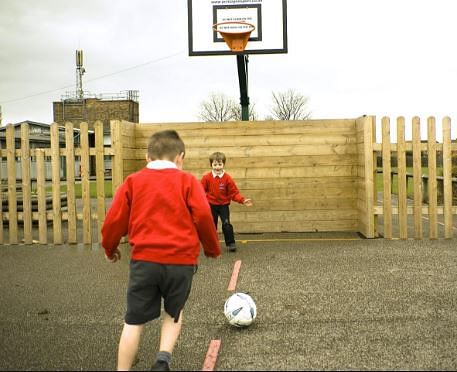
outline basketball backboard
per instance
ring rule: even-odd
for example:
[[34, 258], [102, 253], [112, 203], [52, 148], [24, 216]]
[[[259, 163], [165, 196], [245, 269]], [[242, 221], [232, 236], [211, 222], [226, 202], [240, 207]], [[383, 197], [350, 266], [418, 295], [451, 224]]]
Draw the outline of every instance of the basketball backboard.
[[215, 30], [213, 26], [224, 22], [244, 22], [254, 25], [255, 29], [250, 36], [243, 54], [264, 54], [287, 53], [287, 11], [286, 0], [188, 0], [188, 24], [189, 56], [219, 55], [232, 55], [237, 53], [230, 50], [221, 34]]

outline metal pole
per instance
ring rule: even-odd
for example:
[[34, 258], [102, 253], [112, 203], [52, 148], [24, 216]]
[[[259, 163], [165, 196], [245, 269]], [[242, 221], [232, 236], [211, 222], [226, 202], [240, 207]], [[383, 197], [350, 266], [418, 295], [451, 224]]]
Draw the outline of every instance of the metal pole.
[[235, 57], [237, 57], [237, 62], [238, 72], [240, 91], [241, 116], [241, 121], [249, 121], [249, 108], [248, 85], [248, 75], [247, 70], [248, 56], [244, 54], [239, 54]]

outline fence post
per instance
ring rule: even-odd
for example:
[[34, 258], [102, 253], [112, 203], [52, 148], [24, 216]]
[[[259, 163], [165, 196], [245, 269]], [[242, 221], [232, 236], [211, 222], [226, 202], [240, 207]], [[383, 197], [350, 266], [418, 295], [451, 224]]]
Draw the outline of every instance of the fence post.
[[6, 138], [7, 160], [7, 168], [8, 190], [8, 208], [9, 230], [9, 244], [18, 244], [18, 228], [17, 205], [16, 175], [16, 162], [15, 139], [15, 130], [13, 124], [8, 124], [6, 130]]
[[407, 193], [408, 185], [406, 173], [406, 155], [405, 132], [405, 121], [404, 117], [397, 117], [397, 160], [398, 172], [397, 176], [398, 184], [398, 206], [399, 228], [399, 235], [400, 239], [407, 239], [408, 235], [407, 222], [408, 217], [407, 212]]
[[429, 179], [428, 200], [429, 222], [429, 237], [432, 239], [438, 239], [437, 220], [437, 183], [436, 160], [436, 132], [435, 117], [429, 117], [427, 121], [428, 133], [428, 173]]
[[375, 117], [371, 116], [364, 116], [357, 121], [359, 127], [362, 134], [362, 141], [360, 144], [361, 156], [362, 164], [364, 171], [361, 175], [363, 177], [361, 185], [361, 198], [364, 202], [361, 206], [359, 218], [364, 231], [361, 231], [366, 238], [374, 238], [376, 234], [375, 217], [374, 212], [375, 190], [376, 186], [375, 181], [376, 177], [374, 163], [375, 165], [375, 156], [373, 152], [373, 143], [375, 139], [375, 126], [374, 128]]
[[47, 244], [47, 221], [46, 198], [46, 189], [45, 162], [44, 158], [45, 154], [45, 149], [37, 149], [36, 153], [37, 175], [37, 187], [38, 209], [38, 218], [39, 236], [39, 240], [40, 244]]
[[67, 199], [68, 221], [68, 243], [72, 244], [77, 243], [77, 223], [76, 212], [75, 189], [75, 162], [74, 139], [74, 124], [68, 121], [65, 125], [65, 140], [66, 168]]
[[52, 180], [52, 194], [53, 216], [53, 244], [62, 244], [62, 221], [61, 198], [61, 193], [60, 189], [61, 185], [60, 178], [60, 146], [59, 129], [57, 123], [51, 123], [51, 158]]
[[448, 239], [453, 237], [453, 227], [452, 204], [453, 200], [452, 189], [452, 168], [451, 145], [451, 121], [449, 117], [445, 117], [442, 121], [443, 127], [443, 172], [444, 214], [444, 237]]
[[382, 156], [383, 178], [383, 209], [384, 231], [384, 237], [388, 239], [392, 239], [392, 209], [391, 170], [391, 153], [390, 130], [390, 119], [387, 117], [383, 117], [381, 121], [382, 123]]
[[413, 171], [414, 191], [413, 195], [414, 199], [414, 215], [415, 237], [417, 239], [422, 239], [423, 234], [422, 229], [422, 176], [421, 153], [421, 145], [420, 122], [420, 118], [416, 116], [412, 118], [412, 130], [413, 152]]
[[21, 125], [21, 160], [22, 182], [22, 197], [23, 213], [24, 239], [24, 244], [32, 244], [32, 216], [31, 193], [31, 169], [29, 135], [29, 126], [26, 122]]
[[90, 186], [89, 171], [90, 157], [88, 133], [88, 123], [82, 121], [80, 125], [81, 165], [81, 186], [82, 192], [83, 214], [83, 244], [91, 244], [92, 240], [92, 226], [91, 205]]
[[112, 176], [112, 192], [114, 197], [116, 191], [118, 187], [122, 184], [124, 171], [123, 168], [123, 153], [122, 132], [122, 128], [120, 120], [112, 120], [111, 123], [111, 131], [112, 147], [114, 155], [113, 163]]
[[94, 123], [95, 135], [96, 159], [96, 175], [97, 197], [97, 220], [98, 226], [98, 241], [101, 242], [101, 229], [104, 221], [105, 215], [105, 193], [104, 189], [105, 183], [104, 158], [104, 141], [103, 124], [100, 120]]

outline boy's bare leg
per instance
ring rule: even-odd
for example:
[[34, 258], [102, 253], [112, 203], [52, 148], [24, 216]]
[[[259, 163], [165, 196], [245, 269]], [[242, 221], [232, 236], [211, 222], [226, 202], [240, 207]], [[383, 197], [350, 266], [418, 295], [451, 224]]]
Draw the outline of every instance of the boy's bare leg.
[[118, 365], [117, 367], [118, 371], [129, 371], [136, 357], [139, 347], [141, 336], [145, 325], [134, 325], [124, 324], [124, 327], [121, 336], [119, 344], [118, 357]]
[[159, 351], [165, 351], [171, 354], [173, 350], [181, 331], [183, 314], [181, 310], [178, 322], [175, 322], [171, 316], [165, 312], [163, 312], [163, 319], [161, 331], [160, 342], [160, 346]]

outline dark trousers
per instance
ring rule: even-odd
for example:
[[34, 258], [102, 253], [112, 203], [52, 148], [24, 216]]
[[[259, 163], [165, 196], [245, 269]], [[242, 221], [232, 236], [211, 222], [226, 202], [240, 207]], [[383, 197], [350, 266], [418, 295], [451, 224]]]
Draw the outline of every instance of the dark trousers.
[[235, 241], [233, 227], [230, 223], [230, 216], [229, 205], [214, 205], [210, 205], [214, 223], [217, 231], [218, 219], [220, 217], [222, 225], [222, 229], [224, 237], [225, 243], [227, 246], [231, 244], [235, 244]]

